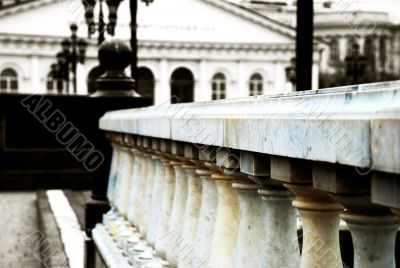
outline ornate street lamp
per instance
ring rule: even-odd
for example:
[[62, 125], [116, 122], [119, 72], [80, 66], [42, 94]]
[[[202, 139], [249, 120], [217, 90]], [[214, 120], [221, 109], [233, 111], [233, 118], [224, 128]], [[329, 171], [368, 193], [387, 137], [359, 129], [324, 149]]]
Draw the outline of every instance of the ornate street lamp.
[[[95, 22], [94, 17], [94, 8], [97, 0], [82, 0], [83, 5], [85, 10], [85, 17], [88, 28], [89, 37], [96, 32], [96, 28], [99, 34], [98, 37], [98, 46], [105, 40], [104, 32], [106, 27], [108, 35], [114, 36], [117, 19], [117, 14], [118, 8], [122, 0], [105, 0], [109, 10], [108, 24], [105, 23], [103, 13], [103, 0], [99, 0], [99, 11], [98, 22]], [[137, 80], [137, 0], [130, 0], [131, 26], [131, 41], [130, 41], [133, 54], [131, 65], [132, 71], [132, 77]], [[154, 2], [154, 0], [140, 0], [148, 5]]]
[[88, 26], [88, 31], [89, 37], [96, 32], [96, 28], [99, 34], [98, 41], [99, 46], [105, 39], [104, 35], [105, 29], [109, 35], [113, 36], [115, 32], [115, 28], [117, 20], [117, 11], [120, 4], [122, 0], [105, 0], [109, 11], [108, 21], [107, 25], [104, 20], [103, 9], [103, 0], [99, 0], [99, 11], [98, 22], [95, 21], [94, 16], [94, 8], [97, 0], [82, 0], [85, 10], [85, 19]]
[[350, 78], [352, 84], [358, 84], [360, 79], [364, 76], [367, 64], [367, 59], [364, 55], [360, 55], [360, 48], [358, 44], [354, 43], [352, 46], [350, 53], [346, 56], [345, 61], [345, 63], [346, 77]]
[[287, 80], [292, 84], [293, 88], [297, 87], [296, 86], [297, 77], [296, 70], [296, 58], [291, 58], [291, 65], [285, 68], [285, 72]]
[[57, 64], [54, 68], [54, 74], [57, 80], [57, 87], [58, 89], [62, 88], [62, 81], [65, 81], [67, 86], [67, 93], [69, 90], [70, 72], [72, 73], [73, 79], [73, 89], [75, 94], [77, 91], [77, 63], [79, 62], [83, 64], [85, 62], [86, 50], [87, 45], [86, 41], [77, 37], [77, 32], [78, 28], [76, 24], [71, 24], [70, 27], [72, 33], [70, 38], [66, 38], [61, 42], [62, 50], [61, 52], [57, 53]]

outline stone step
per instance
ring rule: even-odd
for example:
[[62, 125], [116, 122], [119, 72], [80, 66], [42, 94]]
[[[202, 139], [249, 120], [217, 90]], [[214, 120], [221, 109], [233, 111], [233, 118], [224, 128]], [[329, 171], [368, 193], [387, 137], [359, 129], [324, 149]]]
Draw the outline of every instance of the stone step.
[[37, 191], [37, 207], [40, 231], [37, 235], [36, 242], [40, 244], [40, 257], [43, 263], [47, 267], [53, 268], [60, 267], [70, 267], [68, 261], [62, 241], [60, 232], [52, 210], [49, 201], [46, 191], [42, 190]]

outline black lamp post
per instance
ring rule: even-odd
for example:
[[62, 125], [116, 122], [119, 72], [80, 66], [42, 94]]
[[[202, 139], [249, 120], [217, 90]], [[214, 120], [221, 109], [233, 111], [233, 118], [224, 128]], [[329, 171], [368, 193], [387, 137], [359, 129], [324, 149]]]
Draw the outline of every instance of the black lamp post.
[[349, 55], [347, 55], [345, 59], [345, 63], [346, 77], [348, 77], [352, 84], [357, 84], [361, 81], [360, 80], [364, 75], [366, 68], [367, 63], [367, 59], [364, 55], [360, 55], [360, 48], [358, 44], [354, 43], [350, 51]]
[[69, 92], [70, 71], [72, 73], [73, 79], [73, 85], [74, 93], [78, 92], [77, 91], [77, 65], [78, 61], [83, 64], [85, 60], [86, 50], [87, 45], [86, 41], [77, 37], [77, 32], [78, 28], [76, 24], [71, 24], [70, 27], [72, 33], [70, 38], [65, 39], [61, 42], [62, 50], [61, 52], [57, 53], [57, 64], [53, 67], [52, 72], [54, 74], [53, 78], [57, 80], [57, 88], [59, 91], [62, 87], [62, 81], [65, 81], [67, 86], [67, 92]]
[[296, 87], [297, 76], [296, 71], [297, 71], [296, 64], [296, 58], [291, 58], [291, 65], [285, 68], [285, 72], [287, 80], [291, 83], [294, 88]]

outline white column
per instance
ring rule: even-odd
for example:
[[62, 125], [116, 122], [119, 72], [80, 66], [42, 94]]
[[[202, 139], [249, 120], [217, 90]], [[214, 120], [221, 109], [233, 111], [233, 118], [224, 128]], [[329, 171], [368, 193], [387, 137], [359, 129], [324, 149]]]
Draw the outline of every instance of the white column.
[[338, 39], [339, 45], [339, 57], [342, 62], [345, 58], [347, 53], [347, 39], [343, 36]]
[[365, 42], [365, 38], [366, 37], [362, 36], [358, 38], [357, 37], [357, 41], [359, 45], [360, 49], [360, 54], [364, 55]]
[[375, 60], [376, 70], [379, 74], [381, 72], [380, 55], [380, 44], [379, 39], [380, 41], [380, 36], [378, 35], [373, 39], [375, 51]]
[[77, 93], [80, 94], [86, 94], [88, 93], [86, 79], [86, 75], [85, 68], [82, 64], [78, 63], [77, 66]]
[[31, 70], [31, 92], [34, 93], [44, 93], [46, 92], [46, 88], [45, 87], [41, 85], [40, 81], [39, 66], [39, 61], [38, 56], [31, 56], [30, 60]]
[[207, 66], [208, 62], [205, 60], [200, 60], [199, 65], [199, 77], [196, 86], [194, 94], [194, 101], [207, 101], [211, 100], [211, 96], [212, 92], [211, 87], [211, 80], [207, 72]]
[[245, 68], [245, 63], [242, 61], [238, 61], [237, 66], [237, 82], [235, 91], [230, 94], [231, 97], [245, 97], [250, 95], [249, 91], [249, 87], [247, 82], [248, 78], [246, 77]]
[[161, 59], [160, 62], [159, 66], [160, 74], [159, 81], [155, 86], [155, 99], [154, 101], [155, 105], [158, 105], [171, 102], [170, 101], [171, 95], [171, 90], [169, 80], [170, 82], [170, 78], [168, 75], [168, 63], [166, 59]]
[[286, 87], [287, 81], [284, 68], [285, 68], [282, 62], [277, 61], [279, 62], [275, 62], [274, 67], [275, 65], [275, 88], [274, 93], [282, 93], [287, 92], [287, 88]]

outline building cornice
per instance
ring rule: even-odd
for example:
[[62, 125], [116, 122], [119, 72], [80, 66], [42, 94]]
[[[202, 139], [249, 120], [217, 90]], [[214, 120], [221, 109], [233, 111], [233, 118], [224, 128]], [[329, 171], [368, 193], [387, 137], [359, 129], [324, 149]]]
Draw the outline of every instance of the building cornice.
[[[242, 50], [247, 51], [275, 51], [279, 50], [283, 51], [288, 50], [293, 50], [295, 46], [294, 43], [275, 43], [271, 44], [265, 43], [236, 43], [202, 42], [169, 41], [159, 40], [138, 40], [140, 50], [141, 48], [148, 49], [170, 49], [211, 50], [233, 50], [238, 51]], [[0, 42], [5, 43], [24, 43], [44, 45], [59, 45], [63, 37], [48, 36], [26, 35], [4, 33], [0, 33]], [[90, 46], [96, 47], [96, 40], [92, 39], [89, 42]]]
[[14, 5], [0, 10], [0, 18], [11, 15], [15, 15], [15, 14], [33, 9], [44, 6], [54, 3], [61, 2], [58, 0], [39, 0], [35, 1], [23, 2], [17, 5]]

